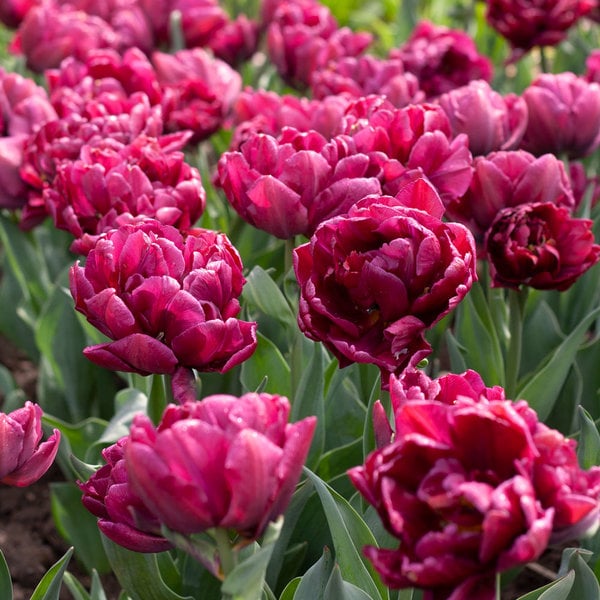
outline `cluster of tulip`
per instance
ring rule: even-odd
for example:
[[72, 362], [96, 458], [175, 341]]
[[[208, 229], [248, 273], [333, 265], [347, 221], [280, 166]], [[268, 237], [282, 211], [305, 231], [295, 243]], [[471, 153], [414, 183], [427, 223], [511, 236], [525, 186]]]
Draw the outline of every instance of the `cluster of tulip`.
[[[0, 230], [3, 243], [17, 230], [31, 239], [48, 227], [68, 233], [70, 306], [80, 313], [84, 357], [146, 393], [145, 411], [110, 415], [105, 430], [89, 446], [102, 447], [103, 466], [92, 466], [75, 453], [61, 465], [76, 471], [78, 500], [93, 515], [125, 592], [137, 600], [145, 588], [126, 572], [127, 556], [114, 549], [171, 557], [170, 583], [180, 579], [164, 598], [210, 597], [204, 573], [214, 577], [224, 598], [302, 600], [324, 587], [320, 597], [390, 599], [390, 589], [420, 588], [425, 600], [498, 599], [500, 574], [539, 559], [548, 546], [593, 537], [600, 522], [600, 411], [583, 412], [580, 446], [571, 437], [576, 407], [560, 409], [557, 399], [570, 378], [588, 376], [577, 354], [583, 344], [597, 349], [600, 288], [593, 279], [600, 252], [595, 236], [600, 194], [592, 163], [600, 141], [600, 51], [589, 52], [580, 72], [532, 72], [520, 93], [497, 91], [494, 63], [465, 31], [421, 20], [404, 41], [382, 51], [373, 35], [341, 26], [331, 10], [316, 0], [264, 0], [251, 14], [228, 12], [215, 0], [4, 0], [0, 20], [15, 31], [9, 47], [28, 71], [0, 70]], [[504, 77], [536, 48], [559, 45], [577, 26], [595, 27], [600, 7], [594, 0], [491, 0], [471, 7], [491, 36], [501, 34], [510, 46]], [[44, 417], [59, 428], [42, 444], [43, 388], [39, 401], [0, 416], [0, 482], [26, 486], [46, 472], [59, 450], [61, 419]], [[305, 528], [314, 517], [316, 495], [327, 525], [311, 547]], [[527, 332], [546, 324], [552, 324], [526, 359]], [[332, 543], [342, 576], [319, 555]], [[75, 446], [74, 426], [63, 422], [65, 443]], [[213, 381], [218, 390], [198, 400], [199, 389]], [[188, 567], [183, 553], [199, 561], [201, 573]], [[7, 248], [6, 270], [20, 262]], [[28, 278], [16, 275], [26, 301]], [[550, 425], [545, 418], [558, 414], [568, 421]], [[287, 516], [278, 540], [271, 530]], [[545, 377], [553, 390], [542, 401]], [[594, 578], [587, 600], [600, 588]], [[580, 564], [571, 572], [590, 577]], [[336, 393], [349, 405], [336, 408]]]

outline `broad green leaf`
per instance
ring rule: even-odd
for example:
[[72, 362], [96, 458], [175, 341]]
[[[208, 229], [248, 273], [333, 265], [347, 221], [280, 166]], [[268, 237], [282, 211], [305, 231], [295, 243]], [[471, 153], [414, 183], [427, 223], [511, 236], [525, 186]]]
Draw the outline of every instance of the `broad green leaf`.
[[336, 561], [339, 563], [343, 578], [371, 595], [372, 599], [384, 600], [389, 597], [387, 589], [381, 582], [378, 575], [369, 561], [362, 554], [362, 548], [366, 545], [377, 545], [374, 537], [360, 516], [350, 505], [347, 501], [317, 476], [309, 470], [305, 469], [306, 474], [313, 484], [322, 504], [329, 526], [333, 540], [336, 556]]
[[324, 595], [324, 600], [371, 600], [371, 597], [365, 592], [359, 588], [348, 582], [343, 580], [341, 574], [338, 564], [334, 566], [325, 590]]
[[[279, 600], [295, 600], [295, 595], [301, 581], [301, 577], [296, 577], [289, 582], [284, 589], [281, 594]], [[316, 600], [313, 596], [312, 600]]]
[[277, 539], [283, 524], [283, 517], [275, 523], [270, 523], [263, 540], [263, 545], [252, 554], [242, 560], [224, 580], [222, 586], [222, 592], [231, 596], [232, 600], [255, 600], [261, 596], [265, 580], [266, 571]]
[[94, 569], [101, 573], [106, 573], [110, 571], [110, 565], [103, 548], [97, 524], [97, 518], [90, 513], [83, 505], [81, 501], [82, 492], [75, 484], [67, 482], [52, 482], [51, 487], [51, 505], [53, 518], [57, 528], [63, 537], [75, 546], [78, 558], [90, 573]]
[[4, 555], [0, 549], [0, 598], [8, 600], [12, 600], [13, 596], [13, 592], [12, 581], [9, 569], [5, 559]]
[[575, 571], [569, 571], [566, 575], [540, 588], [519, 597], [518, 600], [567, 600], [573, 587], [575, 576]]
[[54, 564], [46, 573], [34, 591], [30, 600], [59, 600], [59, 596], [62, 585], [63, 577], [64, 573], [73, 553], [73, 548], [70, 548], [61, 559]]
[[564, 575], [570, 570], [575, 571], [575, 578], [572, 589], [567, 600], [597, 600], [600, 596], [600, 584], [594, 573], [586, 562], [593, 556], [593, 552], [580, 548], [566, 548], [563, 552], [559, 569], [559, 575]]
[[516, 397], [527, 400], [530, 406], [537, 412], [540, 419], [545, 420], [550, 413], [565, 381], [579, 349], [585, 338], [587, 332], [593, 321], [600, 316], [600, 308], [596, 308], [583, 319], [580, 323], [551, 354], [542, 368], [538, 369], [534, 375], [517, 392]]
[[345, 474], [348, 469], [362, 463], [363, 457], [363, 444], [360, 438], [349, 444], [337, 448], [322, 455], [317, 466], [316, 472], [319, 477], [325, 481], [328, 481], [342, 474]]
[[242, 295], [245, 301], [258, 309], [263, 313], [274, 317], [282, 324], [292, 329], [296, 327], [296, 318], [292, 310], [285, 297], [277, 285], [266, 271], [259, 266], [255, 266], [248, 275], [243, 291]]
[[445, 333], [445, 338], [448, 349], [451, 371], [455, 373], [461, 373], [467, 370], [467, 364], [465, 358], [466, 348], [460, 344], [456, 338], [448, 328]]
[[293, 596], [294, 600], [323, 600], [325, 591], [333, 566], [333, 558], [329, 549], [325, 547], [322, 555], [316, 563], [310, 567], [302, 577], [296, 588], [295, 596]]
[[15, 222], [0, 214], [0, 237], [9, 267], [19, 282], [23, 295], [34, 315], [39, 312], [48, 294], [51, 284], [50, 279], [45, 269], [41, 253], [32, 235], [21, 230]]
[[282, 395], [289, 398], [291, 394], [290, 368], [280, 351], [274, 343], [259, 332], [257, 335], [258, 343], [254, 354], [242, 364], [240, 379], [245, 391], [254, 392], [261, 384], [266, 375], [267, 381], [263, 391], [270, 393]]
[[578, 458], [581, 468], [585, 469], [589, 469], [594, 466], [600, 464], [600, 433], [596, 425], [590, 415], [581, 405], [578, 410], [580, 425], [580, 435], [577, 450]]
[[266, 579], [271, 588], [276, 588], [278, 582], [281, 578], [284, 561], [285, 552], [290, 546], [290, 542], [295, 528], [298, 523], [308, 499], [312, 492], [312, 486], [305, 481], [298, 486], [294, 493], [290, 502], [285, 512], [285, 517], [284, 522], [274, 549], [272, 557], [267, 569]]
[[295, 422], [308, 416], [317, 416], [317, 423], [307, 462], [311, 466], [317, 463], [322, 453], [325, 443], [325, 430], [326, 424], [323, 387], [324, 371], [324, 357], [321, 344], [313, 344], [311, 360], [302, 374], [292, 401], [291, 420]]
[[167, 586], [159, 570], [157, 558], [155, 554], [136, 553], [121, 547], [102, 535], [102, 541], [113, 570], [123, 589], [133, 600], [195, 600], [190, 596], [182, 596], [177, 593]]
[[457, 308], [454, 335], [463, 353], [466, 364], [480, 374], [487, 385], [504, 385], [504, 359], [496, 328], [480, 284], [476, 282]]

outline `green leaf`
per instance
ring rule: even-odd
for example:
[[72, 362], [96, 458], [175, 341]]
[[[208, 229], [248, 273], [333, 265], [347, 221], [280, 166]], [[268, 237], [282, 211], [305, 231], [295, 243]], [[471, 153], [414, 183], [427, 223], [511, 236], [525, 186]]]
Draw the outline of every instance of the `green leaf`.
[[578, 458], [581, 468], [585, 469], [589, 469], [594, 466], [600, 464], [600, 433], [589, 413], [584, 408], [580, 406], [578, 412], [580, 423], [580, 436], [577, 449]]
[[325, 547], [322, 555], [317, 562], [308, 569], [301, 579], [298, 585], [293, 600], [323, 600], [325, 591], [333, 566], [333, 558], [329, 549]]
[[464, 359], [467, 365], [479, 373], [487, 385], [504, 385], [504, 359], [495, 324], [492, 317], [480, 283], [475, 283], [457, 308], [454, 332], [458, 346], [463, 352]]
[[59, 600], [59, 596], [62, 585], [63, 575], [73, 553], [73, 548], [70, 548], [61, 559], [54, 564], [46, 573], [32, 594], [31, 600]]
[[344, 579], [370, 594], [372, 599], [388, 599], [388, 590], [381, 582], [378, 575], [369, 561], [362, 554], [362, 548], [366, 545], [377, 545], [376, 540], [360, 516], [350, 505], [347, 501], [308, 469], [304, 470], [315, 487], [321, 501], [330, 529], [336, 554], [336, 560], [339, 564]]
[[48, 290], [51, 286], [50, 280], [44, 266], [42, 255], [31, 234], [26, 233], [19, 228], [17, 224], [0, 214], [0, 237], [11, 271], [19, 282], [23, 295], [33, 315], [37, 314], [41, 308], [48, 294]]
[[67, 587], [73, 596], [74, 600], [107, 600], [100, 578], [96, 570], [92, 571], [92, 580], [90, 592], [88, 593], [80, 581], [75, 578], [68, 570], [64, 575], [64, 581]]
[[[311, 343], [312, 355], [309, 363], [303, 371], [296, 391], [292, 401], [291, 421], [297, 421], [311, 415], [317, 416], [317, 423], [307, 462], [311, 466], [317, 463], [322, 453], [325, 443], [325, 430], [326, 420], [325, 416], [323, 383], [324, 377], [324, 362], [325, 358], [321, 344]], [[294, 346], [296, 351], [299, 346]]]
[[335, 564], [326, 587], [324, 595], [324, 600], [372, 600], [371, 597], [362, 590], [350, 583], [343, 580], [341, 574], [339, 566]]
[[5, 559], [4, 555], [0, 549], [0, 598], [8, 600], [12, 600], [13, 596], [13, 592], [12, 581], [9, 569]]
[[255, 600], [261, 597], [267, 568], [283, 523], [283, 517], [276, 522], [270, 523], [263, 539], [262, 546], [252, 554], [241, 561], [226, 577], [222, 585], [222, 592], [231, 596], [233, 600]]
[[259, 266], [255, 266], [248, 275], [243, 291], [242, 296], [246, 302], [255, 307], [263, 313], [272, 316], [285, 326], [293, 330], [296, 326], [296, 318], [284, 295], [279, 288], [267, 272]]
[[123, 589], [134, 600], [195, 600], [190, 596], [181, 596], [167, 586], [160, 572], [156, 554], [138, 553], [123, 548], [102, 535], [102, 541], [113, 570]]
[[94, 568], [101, 573], [106, 573], [110, 571], [110, 565], [105, 554], [97, 525], [97, 519], [83, 505], [81, 501], [82, 492], [75, 484], [67, 482], [52, 482], [51, 487], [51, 502], [52, 514], [57, 528], [61, 535], [76, 547], [78, 557], [90, 573]]
[[[296, 577], [289, 582], [284, 589], [281, 594], [279, 600], [295, 600], [295, 595], [301, 581], [301, 577]], [[316, 600], [313, 596], [312, 600]]]
[[550, 413], [565, 381], [579, 349], [584, 340], [590, 326], [600, 315], [600, 308], [597, 308], [586, 316], [579, 324], [551, 354], [543, 367], [537, 370], [531, 379], [517, 391], [516, 398], [527, 400], [529, 404], [538, 414], [540, 420], [545, 420]]
[[257, 336], [258, 342], [256, 350], [251, 357], [244, 361], [241, 367], [240, 380], [246, 392], [254, 392], [261, 384], [266, 375], [267, 380], [264, 391], [285, 396], [289, 398], [291, 394], [290, 368], [280, 351], [274, 343], [259, 332]]
[[564, 576], [538, 589], [519, 597], [518, 600], [566, 600], [569, 596], [570, 592], [573, 587], [575, 576], [575, 571], [570, 571]]
[[586, 562], [594, 555], [590, 551], [580, 548], [566, 548], [563, 552], [559, 571], [559, 575], [565, 575], [569, 569], [575, 571], [575, 580], [571, 591], [568, 598], [570, 600], [597, 600], [600, 596], [600, 584], [594, 573]]

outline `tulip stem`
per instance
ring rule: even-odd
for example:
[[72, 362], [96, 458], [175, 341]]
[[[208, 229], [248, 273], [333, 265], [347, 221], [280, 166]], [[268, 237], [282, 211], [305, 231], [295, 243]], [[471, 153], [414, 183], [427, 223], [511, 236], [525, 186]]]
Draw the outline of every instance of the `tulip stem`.
[[155, 425], [159, 423], [167, 403], [167, 399], [165, 387], [165, 382], [163, 376], [159, 374], [150, 375], [152, 379], [150, 393], [148, 400], [148, 416]]
[[[216, 543], [220, 562], [220, 568], [223, 579], [235, 568], [235, 557], [227, 530], [222, 528], [216, 528], [211, 533]], [[230, 597], [224, 595], [223, 599]]]
[[508, 289], [509, 313], [509, 330], [510, 334], [507, 354], [506, 359], [505, 388], [507, 397], [513, 399], [517, 391], [517, 386], [520, 367], [522, 348], [522, 335], [524, 312], [527, 296], [527, 288], [525, 287], [520, 290]]

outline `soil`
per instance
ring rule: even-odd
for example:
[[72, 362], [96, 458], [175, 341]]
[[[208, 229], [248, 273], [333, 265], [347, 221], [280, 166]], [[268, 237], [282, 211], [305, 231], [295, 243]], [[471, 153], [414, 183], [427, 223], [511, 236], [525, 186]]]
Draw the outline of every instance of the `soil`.
[[[0, 548], [4, 554], [13, 580], [13, 600], [29, 600], [33, 591], [47, 570], [64, 555], [69, 546], [56, 530], [51, 513], [49, 483], [64, 480], [58, 467], [54, 467], [36, 483], [25, 488], [10, 487], [0, 484]], [[537, 563], [526, 567], [503, 591], [502, 600], [516, 600], [520, 596], [551, 581], [558, 568], [560, 562], [561, 548], [547, 550]], [[0, 334], [0, 363], [6, 366], [12, 373], [16, 383], [26, 393], [26, 397], [35, 401], [36, 367]], [[108, 600], [118, 600], [120, 588], [113, 576], [105, 576], [102, 581]], [[67, 568], [89, 591], [89, 576], [73, 557]], [[72, 600], [73, 596], [64, 585], [59, 600]]]

